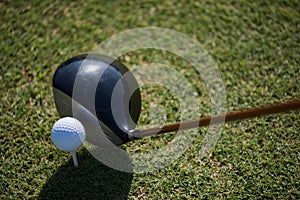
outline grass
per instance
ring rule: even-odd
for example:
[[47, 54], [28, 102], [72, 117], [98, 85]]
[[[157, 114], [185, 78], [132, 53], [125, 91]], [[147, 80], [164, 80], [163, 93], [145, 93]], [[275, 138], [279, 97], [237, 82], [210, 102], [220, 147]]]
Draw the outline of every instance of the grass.
[[[55, 109], [52, 93], [51, 79], [56, 67], [70, 57], [83, 53], [88, 53], [100, 42], [119, 32], [133, 28], [149, 26], [155, 26], [173, 29], [189, 36], [198, 41], [210, 54], [218, 66], [226, 87], [227, 107], [228, 111], [300, 98], [300, 65], [299, 61], [300, 45], [300, 6], [298, 1], [288, 0], [264, 1], [208, 1], [200, 2], [188, 1], [155, 3], [150, 1], [146, 3], [116, 1], [110, 2], [85, 0], [76, 2], [66, 1], [35, 1], [31, 3], [20, 1], [0, 1], [1, 31], [0, 88], [1, 92], [0, 117], [1, 151], [0, 183], [1, 199], [80, 199], [114, 198], [143, 199], [220, 199], [224, 198], [243, 199], [299, 199], [300, 151], [300, 112], [296, 112], [227, 124], [222, 131], [222, 137], [211, 153], [200, 161], [198, 160], [202, 138], [200, 134], [189, 150], [174, 163], [158, 171], [144, 174], [129, 174], [116, 171], [97, 162], [84, 148], [79, 151], [79, 162], [82, 167], [76, 170], [72, 166], [70, 155], [57, 150], [51, 142], [50, 135], [52, 125], [59, 117]], [[199, 81], [183, 62], [174, 56], [154, 51], [138, 51], [121, 58], [128, 67], [154, 61], [161, 62], [168, 62], [180, 69], [191, 80], [195, 81], [191, 83], [200, 93], [201, 87]], [[176, 108], [177, 102], [165, 97], [169, 94], [156, 86], [143, 89], [143, 112], [139, 123], [146, 126], [151, 120], [148, 114], [151, 102], [165, 106], [169, 122], [177, 120]], [[134, 151], [145, 151], [154, 149], [170, 138], [162, 137], [149, 139], [128, 144], [123, 147]], [[208, 108], [201, 107], [204, 114], [208, 112]], [[199, 102], [207, 106], [205, 98]], [[199, 129], [199, 133], [203, 133], [206, 129]]]

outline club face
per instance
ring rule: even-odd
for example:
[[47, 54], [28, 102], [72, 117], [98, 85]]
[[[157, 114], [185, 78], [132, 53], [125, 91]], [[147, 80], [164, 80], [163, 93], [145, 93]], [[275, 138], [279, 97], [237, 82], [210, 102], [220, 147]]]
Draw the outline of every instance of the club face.
[[[85, 125], [86, 128], [93, 127], [90, 125], [92, 118], [96, 118], [104, 133], [113, 144], [118, 145], [129, 141], [128, 132], [134, 128], [139, 118], [141, 110], [141, 98], [138, 84], [133, 75], [123, 64], [106, 56], [100, 55], [82, 55], [71, 58], [58, 67], [53, 78], [53, 89], [55, 104], [60, 117], [73, 116], [79, 113], [74, 113], [74, 100], [79, 106], [80, 113], [85, 113], [82, 119], [88, 125]], [[90, 131], [87, 129], [87, 141], [98, 146], [102, 144], [103, 138], [95, 137], [98, 134], [94, 127]], [[95, 86], [95, 92], [90, 96], [90, 90]], [[84, 101], [89, 98], [94, 98], [94, 101]], [[94, 102], [93, 105], [86, 102]], [[101, 77], [96, 75], [101, 73]], [[96, 85], [94, 80], [97, 79]], [[113, 100], [112, 102], [112, 96], [114, 96]]]

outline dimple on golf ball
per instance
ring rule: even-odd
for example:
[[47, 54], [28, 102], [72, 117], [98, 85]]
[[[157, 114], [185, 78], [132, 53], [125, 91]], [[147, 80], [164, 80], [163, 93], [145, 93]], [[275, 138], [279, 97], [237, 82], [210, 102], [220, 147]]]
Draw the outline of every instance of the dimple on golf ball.
[[57, 148], [61, 150], [66, 152], [70, 152], [74, 151], [82, 146], [83, 142], [85, 141], [86, 135], [85, 130], [81, 122], [74, 118], [70, 117], [64, 117], [57, 121], [54, 125], [52, 129], [52, 133], [51, 137], [53, 142]]

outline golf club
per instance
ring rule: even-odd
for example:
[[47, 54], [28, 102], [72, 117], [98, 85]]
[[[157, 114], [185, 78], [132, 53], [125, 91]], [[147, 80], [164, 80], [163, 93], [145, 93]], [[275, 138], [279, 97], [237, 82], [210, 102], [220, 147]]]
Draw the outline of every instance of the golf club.
[[[226, 122], [241, 120], [274, 114], [287, 112], [300, 109], [300, 99], [280, 103], [272, 105], [253, 108], [237, 111], [181, 122], [156, 127], [142, 130], [134, 129], [141, 112], [141, 96], [137, 81], [132, 73], [120, 62], [109, 57], [101, 55], [94, 54], [92, 55], [82, 55], [71, 58], [59, 66], [56, 71], [53, 78], [53, 89], [55, 104], [58, 112], [61, 117], [73, 117], [72, 102], [79, 104], [81, 108], [87, 116], [84, 125], [96, 117], [104, 133], [111, 142], [116, 145], [120, 145], [130, 141], [146, 137], [175, 131], [200, 127]], [[92, 133], [96, 130], [87, 131], [86, 136], [86, 140], [92, 144], [99, 145]], [[111, 101], [113, 92], [118, 82], [119, 97], [113, 107]], [[93, 93], [95, 97], [94, 101], [90, 101], [89, 99]], [[96, 82], [96, 86], [95, 91], [91, 91], [94, 86]], [[122, 76], [126, 73], [130, 73], [125, 78]], [[114, 114], [113, 110], [117, 110], [117, 116]], [[75, 94], [79, 89], [79, 95]]]

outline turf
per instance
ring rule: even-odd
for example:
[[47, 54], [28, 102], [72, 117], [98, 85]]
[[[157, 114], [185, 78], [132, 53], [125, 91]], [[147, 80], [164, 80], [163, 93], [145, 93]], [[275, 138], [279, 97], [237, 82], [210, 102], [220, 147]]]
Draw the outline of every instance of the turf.
[[[199, 135], [187, 152], [172, 164], [158, 171], [142, 174], [130, 174], [119, 172], [101, 164], [96, 160], [83, 148], [79, 152], [80, 169], [74, 170], [70, 155], [57, 150], [51, 142], [50, 135], [52, 125], [59, 117], [55, 109], [52, 93], [51, 79], [56, 67], [70, 57], [83, 53], [89, 53], [97, 44], [119, 32], [137, 27], [154, 26], [168, 28], [184, 33], [199, 42], [213, 58], [220, 71], [226, 87], [227, 107], [228, 111], [300, 98], [300, 58], [300, 4], [296, 0], [256, 1], [178, 1], [174, 3], [167, 1], [157, 3], [148, 1], [148, 3], [115, 1], [111, 2], [86, 0], [84, 1], [35, 1], [31, 3], [23, 1], [0, 1], [1, 30], [0, 89], [0, 132], [1, 140], [0, 194], [1, 199], [124, 199], [220, 199], [224, 198], [237, 199], [299, 199], [300, 195], [300, 125], [300, 112], [296, 112], [232, 123], [225, 125], [220, 140], [211, 153], [200, 161], [198, 160], [204, 128], [198, 129]], [[139, 125], [160, 124], [150, 119], [149, 108], [155, 104], [166, 110], [168, 123], [177, 120], [178, 101], [168, 97], [169, 93], [161, 88], [153, 87], [146, 87], [142, 89], [143, 109]], [[199, 80], [182, 60], [163, 52], [147, 50], [130, 53], [120, 59], [130, 67], [154, 61], [170, 63], [179, 68], [192, 82], [199, 94], [202, 90]], [[130, 151], [150, 151], [169, 141], [171, 136], [167, 137], [147, 139], [122, 146]], [[205, 106], [201, 108], [205, 116], [208, 112], [207, 97], [199, 100]]]

